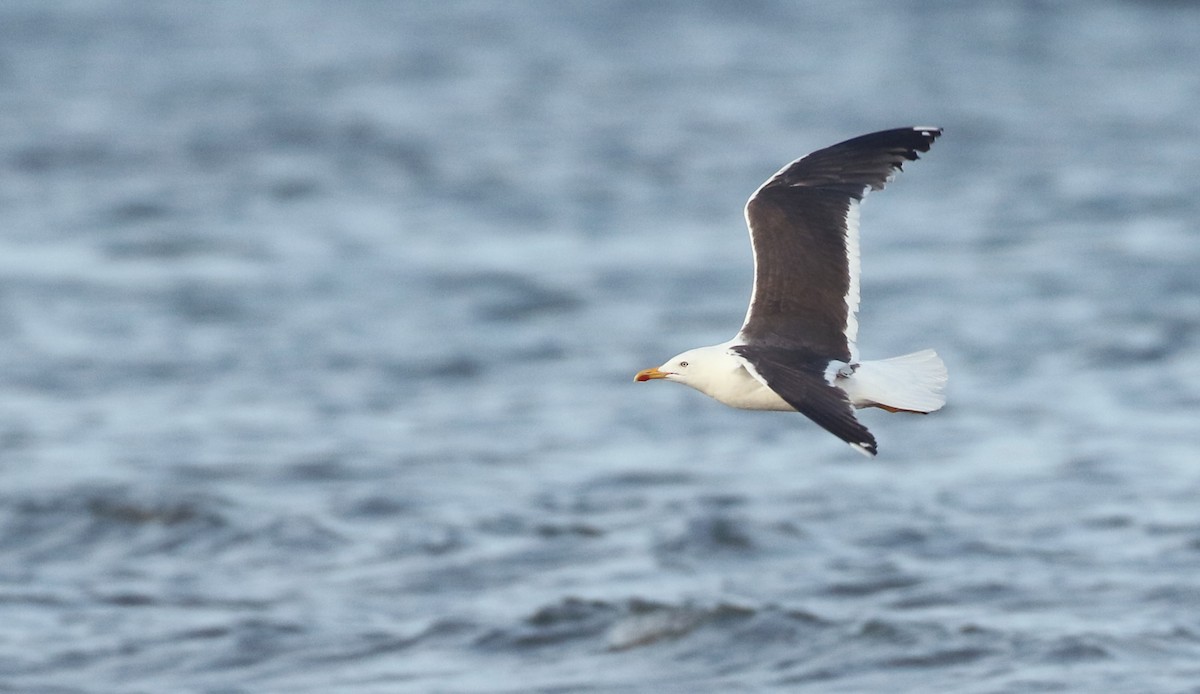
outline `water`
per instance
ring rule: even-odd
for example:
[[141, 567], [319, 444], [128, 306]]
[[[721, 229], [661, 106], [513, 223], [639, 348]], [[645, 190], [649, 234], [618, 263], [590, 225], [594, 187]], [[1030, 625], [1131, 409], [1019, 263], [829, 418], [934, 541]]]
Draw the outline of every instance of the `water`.
[[[169, 692], [863, 692], [1200, 692], [1200, 241], [1194, 175], [1200, 155], [1200, 6], [1184, 2], [940, 3], [258, 3], [26, 2], [0, 4], [0, 691], [31, 693]], [[913, 123], [947, 128], [933, 150], [863, 208], [864, 269], [860, 345], [869, 359], [935, 346], [951, 368], [950, 406], [929, 418], [863, 412], [882, 454], [869, 462], [797, 415], [732, 412], [682, 387], [630, 383], [632, 374], [686, 348], [727, 339], [743, 316], [751, 269], [740, 206], [759, 183], [792, 157], [865, 131]]]

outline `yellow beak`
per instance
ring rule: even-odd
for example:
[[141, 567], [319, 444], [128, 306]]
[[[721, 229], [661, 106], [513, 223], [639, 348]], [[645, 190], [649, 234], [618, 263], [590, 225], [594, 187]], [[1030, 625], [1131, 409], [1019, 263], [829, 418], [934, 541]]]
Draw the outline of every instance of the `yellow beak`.
[[661, 371], [657, 368], [650, 368], [641, 371], [636, 374], [634, 378], [634, 382], [642, 382], [654, 379], [661, 379], [666, 378], [668, 374]]

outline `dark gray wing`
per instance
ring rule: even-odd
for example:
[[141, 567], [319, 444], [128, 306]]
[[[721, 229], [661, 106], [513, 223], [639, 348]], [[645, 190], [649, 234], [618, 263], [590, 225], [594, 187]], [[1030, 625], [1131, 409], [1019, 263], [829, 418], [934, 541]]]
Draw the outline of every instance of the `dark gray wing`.
[[739, 338], [744, 343], [807, 348], [831, 358], [849, 362], [856, 338], [859, 274], [857, 204], [870, 189], [881, 190], [905, 161], [918, 159], [918, 152], [927, 152], [942, 129], [913, 127], [871, 133], [819, 150], [786, 166], [766, 182], [750, 198], [745, 209], [755, 260], [755, 283], [751, 301]]
[[830, 361], [806, 351], [765, 346], [742, 345], [731, 348], [750, 364], [767, 386], [798, 411], [834, 435], [871, 456], [877, 453], [876, 439], [863, 424], [857, 420], [854, 408], [844, 391], [828, 383], [824, 375]]

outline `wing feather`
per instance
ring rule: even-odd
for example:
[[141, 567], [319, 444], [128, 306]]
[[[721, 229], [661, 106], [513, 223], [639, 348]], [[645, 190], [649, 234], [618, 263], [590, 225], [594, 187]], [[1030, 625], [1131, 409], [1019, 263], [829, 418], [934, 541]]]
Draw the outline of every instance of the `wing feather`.
[[774, 347], [742, 345], [733, 347], [732, 351], [745, 360], [748, 371], [799, 412], [864, 454], [874, 456], [877, 452], [876, 439], [856, 417], [854, 408], [845, 392], [829, 383], [825, 375], [829, 361], [802, 350], [792, 350]]

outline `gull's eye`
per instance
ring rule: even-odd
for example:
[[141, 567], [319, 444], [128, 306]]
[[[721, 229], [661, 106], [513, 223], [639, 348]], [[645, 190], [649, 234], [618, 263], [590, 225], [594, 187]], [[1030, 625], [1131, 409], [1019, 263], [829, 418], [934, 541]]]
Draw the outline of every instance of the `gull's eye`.
[[681, 361], [680, 364], [681, 367], [686, 367], [688, 366], [688, 362], [686, 361]]

